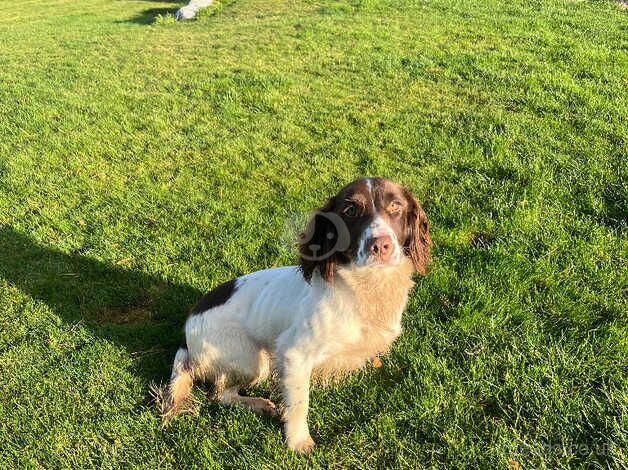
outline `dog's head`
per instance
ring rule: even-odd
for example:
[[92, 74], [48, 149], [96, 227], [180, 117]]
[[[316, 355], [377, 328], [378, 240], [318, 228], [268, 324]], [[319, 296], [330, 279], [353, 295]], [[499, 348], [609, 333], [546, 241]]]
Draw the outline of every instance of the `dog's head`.
[[354, 263], [359, 266], [377, 263], [384, 264], [399, 264], [404, 256], [409, 257], [419, 274], [426, 274], [430, 256], [429, 251], [431, 243], [427, 217], [420, 204], [409, 190], [389, 180], [381, 178], [361, 178], [345, 186], [320, 209], [315, 212], [299, 242], [301, 266], [305, 279], [309, 281], [317, 268], [323, 280], [330, 281], [338, 265]]

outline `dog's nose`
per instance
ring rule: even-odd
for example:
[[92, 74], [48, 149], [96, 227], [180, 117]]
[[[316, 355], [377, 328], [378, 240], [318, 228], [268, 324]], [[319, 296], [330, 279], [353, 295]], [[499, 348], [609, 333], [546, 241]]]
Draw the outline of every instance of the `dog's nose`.
[[382, 262], [388, 262], [391, 258], [393, 250], [393, 246], [392, 239], [390, 235], [383, 235], [373, 239], [372, 243], [370, 246], [370, 252], [375, 256]]

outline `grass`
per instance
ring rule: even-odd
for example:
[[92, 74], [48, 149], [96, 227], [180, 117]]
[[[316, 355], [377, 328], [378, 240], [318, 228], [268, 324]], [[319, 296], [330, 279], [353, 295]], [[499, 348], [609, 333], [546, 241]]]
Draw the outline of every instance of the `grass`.
[[[275, 468], [279, 467], [622, 468], [628, 466], [627, 172], [628, 106], [627, 11], [614, 1], [321, 0], [317, 2], [242, 0], [223, 2], [185, 25], [170, 20], [180, 3], [154, 0], [24, 0], [5, 10], [0, 18], [0, 383], [0, 467]], [[367, 370], [334, 387], [313, 389], [310, 423], [317, 450], [306, 460], [285, 450], [278, 424], [241, 409], [224, 409], [208, 402], [198, 390], [198, 414], [184, 416], [162, 429], [148, 393], [149, 384], [166, 380], [187, 310], [202, 292], [232, 277], [265, 267], [295, 263], [290, 236], [304, 215], [341, 185], [360, 175], [384, 175], [410, 186], [425, 205], [435, 242], [433, 270], [415, 287], [404, 321], [404, 333], [378, 370]], [[278, 397], [266, 384], [251, 392]]]

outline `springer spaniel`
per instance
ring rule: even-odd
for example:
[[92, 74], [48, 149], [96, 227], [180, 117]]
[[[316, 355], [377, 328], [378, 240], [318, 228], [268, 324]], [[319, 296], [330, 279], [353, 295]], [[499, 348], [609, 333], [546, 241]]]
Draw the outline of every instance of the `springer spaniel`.
[[345, 186], [313, 215], [300, 242], [300, 265], [272, 268], [245, 275], [220, 285], [199, 300], [185, 323], [183, 344], [176, 353], [171, 377], [162, 401], [162, 413], [166, 419], [179, 412], [195, 381], [206, 381], [213, 385], [213, 399], [225, 405], [240, 404], [260, 414], [276, 415], [276, 406], [268, 399], [239, 395], [240, 389], [265, 380], [271, 371], [276, 371], [284, 400], [283, 427], [287, 447], [302, 453], [310, 452], [314, 444], [309, 432], [307, 420], [310, 380], [335, 378], [365, 365], [369, 359], [386, 352], [401, 331], [401, 319], [413, 282], [412, 273], [426, 274], [431, 242], [426, 214], [410, 191], [391, 181], [379, 178], [361, 178]]

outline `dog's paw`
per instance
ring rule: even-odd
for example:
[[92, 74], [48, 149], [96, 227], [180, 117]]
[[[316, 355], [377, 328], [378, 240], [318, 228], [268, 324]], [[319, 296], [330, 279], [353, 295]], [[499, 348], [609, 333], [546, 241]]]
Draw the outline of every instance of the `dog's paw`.
[[287, 443], [288, 447], [292, 450], [303, 455], [307, 455], [313, 450], [315, 443], [309, 434], [306, 438], [293, 441], [289, 439]]
[[275, 404], [270, 400], [262, 398], [257, 398], [247, 397], [246, 399], [245, 406], [249, 406], [254, 412], [260, 415], [265, 416], [273, 417], [277, 415], [277, 408]]
[[276, 416], [278, 413], [276, 405], [271, 401], [266, 399], [262, 399], [262, 401], [260, 404], [259, 411], [258, 411], [260, 414], [272, 417]]

